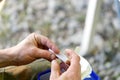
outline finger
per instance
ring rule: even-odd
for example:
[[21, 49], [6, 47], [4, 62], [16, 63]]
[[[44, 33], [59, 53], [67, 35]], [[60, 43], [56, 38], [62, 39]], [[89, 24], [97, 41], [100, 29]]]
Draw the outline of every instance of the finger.
[[80, 62], [79, 64], [80, 60], [80, 57], [73, 51], [69, 49], [67, 49], [66, 52], [69, 56], [70, 58], [70, 68], [69, 66], [68, 71], [71, 71], [78, 72], [78, 69], [80, 72]]
[[56, 58], [55, 54], [51, 54], [48, 50], [45, 50], [37, 48], [35, 53], [34, 54], [35, 57], [38, 58], [44, 58], [50, 61]]
[[43, 45], [44, 46], [45, 46], [51, 49], [56, 53], [59, 53], [59, 50], [57, 46], [50, 40], [46, 37], [38, 34], [36, 34], [35, 37], [37, 39], [38, 43]]
[[57, 46], [51, 41], [47, 38], [46, 39], [43, 35], [44, 38], [41, 39], [41, 41], [43, 44], [44, 45], [51, 49], [52, 50], [56, 53], [59, 53], [59, 50]]
[[75, 54], [71, 49], [67, 49], [65, 50], [67, 57], [71, 59], [72, 55]]
[[56, 60], [53, 60], [51, 66], [51, 71], [50, 80], [56, 80], [60, 75], [60, 67]]

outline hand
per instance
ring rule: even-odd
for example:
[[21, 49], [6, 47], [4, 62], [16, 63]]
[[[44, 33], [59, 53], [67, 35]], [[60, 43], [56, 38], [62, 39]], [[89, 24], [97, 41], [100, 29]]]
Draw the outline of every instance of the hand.
[[20, 43], [17, 45], [9, 49], [9, 50], [13, 52], [9, 53], [11, 56], [12, 54], [12, 60], [14, 65], [22, 65], [30, 63], [35, 60], [40, 58], [44, 58], [50, 61], [51, 60], [55, 58], [55, 55], [52, 54], [52, 56], [48, 50], [49, 48], [53, 50], [55, 53], [59, 53], [59, 50], [54, 43], [49, 40], [48, 38], [43, 36], [36, 33], [33, 33], [31, 34]]
[[70, 65], [68, 69], [67, 68], [67, 72], [66, 70], [64, 73], [60, 74], [61, 72], [60, 71], [60, 67], [56, 60], [54, 60], [52, 61], [51, 70], [50, 80], [81, 80], [81, 77], [80, 74], [81, 76], [80, 71], [81, 73], [80, 66], [80, 62], [79, 64], [80, 58], [74, 51], [70, 50], [66, 50], [66, 52], [70, 60]]

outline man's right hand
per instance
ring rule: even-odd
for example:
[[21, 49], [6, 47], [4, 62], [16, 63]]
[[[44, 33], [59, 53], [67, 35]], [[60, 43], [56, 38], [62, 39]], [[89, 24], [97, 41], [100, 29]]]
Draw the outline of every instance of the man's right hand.
[[81, 76], [79, 75], [81, 75], [80, 71], [81, 72], [80, 65], [79, 61], [80, 63], [80, 58], [74, 51], [67, 49], [66, 51], [66, 55], [67, 54], [70, 61], [70, 65], [68, 69], [67, 68], [67, 72], [66, 70], [65, 72], [61, 74], [60, 67], [60, 65], [56, 62], [58, 61], [54, 60], [52, 62], [51, 69], [51, 73], [50, 80], [81, 80]]

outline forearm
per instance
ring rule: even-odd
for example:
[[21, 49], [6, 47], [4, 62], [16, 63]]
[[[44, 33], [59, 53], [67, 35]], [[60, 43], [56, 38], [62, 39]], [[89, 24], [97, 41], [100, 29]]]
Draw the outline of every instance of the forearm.
[[3, 67], [13, 65], [14, 61], [13, 63], [14, 56], [13, 58], [12, 53], [13, 52], [12, 48], [10, 48], [6, 49], [0, 50], [0, 67]]

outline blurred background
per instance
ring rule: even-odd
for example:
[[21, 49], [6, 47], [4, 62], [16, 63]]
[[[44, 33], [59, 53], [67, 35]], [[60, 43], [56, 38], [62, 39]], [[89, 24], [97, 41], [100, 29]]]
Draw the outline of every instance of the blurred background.
[[[10, 47], [15, 45], [21, 41], [32, 32], [37, 32], [48, 37], [54, 42], [56, 43], [61, 50], [63, 50], [67, 48], [75, 49], [76, 46], [80, 46], [82, 38], [84, 26], [85, 26], [85, 22], [88, 5], [88, 0], [6, 0], [5, 6], [4, 7], [1, 13], [0, 20], [0, 49]], [[99, 16], [94, 35], [93, 35], [91, 47], [92, 47], [88, 53], [83, 56], [88, 60], [95, 71], [101, 78], [101, 80], [120, 80], [120, 28], [119, 24], [120, 19], [119, 15], [116, 14], [119, 13], [119, 12], [117, 4], [114, 0], [102, 0], [100, 8], [102, 8], [101, 9], [98, 16]]]

